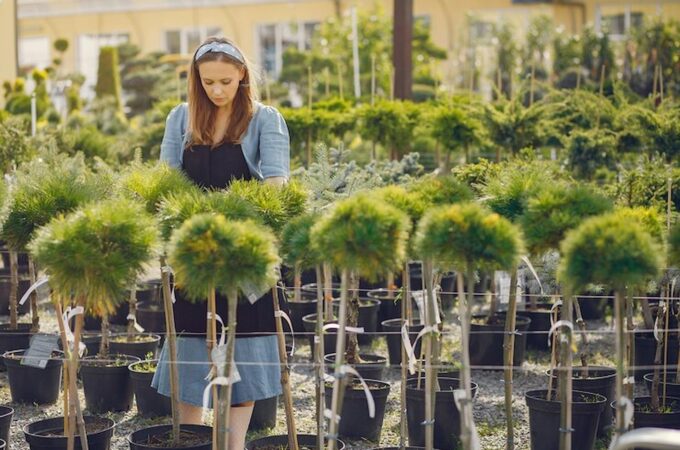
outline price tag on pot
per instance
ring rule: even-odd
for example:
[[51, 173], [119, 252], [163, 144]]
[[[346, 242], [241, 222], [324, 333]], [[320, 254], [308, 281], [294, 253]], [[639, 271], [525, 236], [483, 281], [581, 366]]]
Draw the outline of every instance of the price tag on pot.
[[29, 366], [44, 369], [46, 366], [48, 361], [52, 356], [52, 352], [58, 349], [58, 336], [49, 334], [36, 334], [31, 339], [29, 348], [25, 351], [21, 361], [21, 365]]
[[500, 304], [509, 304], [510, 286], [511, 279], [509, 273], [504, 271], [495, 271], [495, 282], [499, 298]]

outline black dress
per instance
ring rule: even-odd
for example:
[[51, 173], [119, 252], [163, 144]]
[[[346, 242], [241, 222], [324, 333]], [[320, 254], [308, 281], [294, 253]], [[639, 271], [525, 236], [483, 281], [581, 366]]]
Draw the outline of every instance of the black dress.
[[[248, 180], [252, 178], [240, 144], [224, 143], [215, 148], [205, 145], [194, 145], [184, 151], [182, 169], [191, 180], [204, 189], [225, 189], [235, 180]], [[237, 337], [251, 337], [268, 335], [275, 333], [275, 327], [272, 292], [270, 291], [252, 305], [245, 297], [240, 296], [237, 308]], [[176, 331], [180, 335], [202, 337], [206, 335], [207, 300], [192, 302], [187, 299], [181, 289], [176, 289], [174, 311]], [[227, 324], [227, 298], [217, 291], [216, 298], [216, 311]], [[279, 302], [285, 302], [283, 290], [279, 288]]]

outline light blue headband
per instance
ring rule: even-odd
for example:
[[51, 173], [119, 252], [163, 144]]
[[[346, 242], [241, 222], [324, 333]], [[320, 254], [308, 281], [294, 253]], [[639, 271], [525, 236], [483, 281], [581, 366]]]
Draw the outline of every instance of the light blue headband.
[[241, 53], [232, 45], [227, 43], [214, 42], [210, 42], [200, 47], [197, 51], [195, 57], [195, 61], [196, 61], [209, 52], [217, 52], [226, 54], [240, 62], [241, 64], [245, 64], [245, 60]]

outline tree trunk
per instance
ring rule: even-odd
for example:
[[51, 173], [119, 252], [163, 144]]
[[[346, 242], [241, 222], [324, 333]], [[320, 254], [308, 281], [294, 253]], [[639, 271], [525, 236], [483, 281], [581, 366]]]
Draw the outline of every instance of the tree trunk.
[[431, 260], [424, 261], [423, 282], [426, 290], [425, 305], [425, 327], [432, 327], [432, 330], [424, 335], [425, 367], [425, 446], [426, 450], [430, 450], [434, 449], [434, 423], [435, 405], [437, 386], [437, 374], [433, 365], [433, 360], [437, 360], [438, 347], [437, 342], [436, 322], [435, 299], [433, 293], [433, 264]]
[[[323, 268], [324, 297], [325, 307], [325, 320], [329, 322], [334, 321], [332, 304], [333, 296], [332, 276], [332, 272], [330, 264], [324, 263]], [[319, 283], [318, 279], [316, 283]]]
[[624, 418], [625, 407], [621, 400], [624, 395], [624, 379], [626, 375], [625, 369], [626, 351], [626, 338], [624, 318], [625, 316], [625, 299], [621, 292], [615, 290], [615, 303], [614, 307], [615, 313], [615, 325], [616, 329], [615, 338], [617, 359], [616, 364], [617, 373], [616, 380], [616, 418], [615, 439], [625, 432], [625, 416]]
[[587, 378], [589, 370], [588, 369], [588, 358], [590, 354], [589, 349], [589, 341], [587, 335], [587, 329], [585, 321], [583, 320], [579, 302], [575, 296], [573, 299], [573, 303], [576, 315], [576, 321], [582, 334], [582, 344], [580, 350], [580, 358], [582, 367], [581, 374], [581, 378]]
[[132, 342], [137, 331], [135, 327], [136, 323], [136, 280], [134, 280], [130, 288], [130, 295], [128, 301], [128, 314], [127, 337], [127, 341]]
[[512, 268], [511, 274], [509, 298], [508, 308], [505, 320], [504, 351], [504, 382], [505, 408], [507, 435], [507, 441], [506, 450], [514, 450], [514, 433], [512, 409], [513, 360], [515, 338], [516, 308], [517, 310], [516, 299], [517, 273], [517, 268]]
[[10, 265], [10, 292], [9, 299], [10, 321], [10, 329], [15, 330], [18, 328], [18, 309], [17, 300], [19, 279], [18, 276], [18, 255], [16, 251], [9, 249]]
[[[406, 394], [407, 372], [407, 357], [405, 347], [402, 342], [401, 349], [400, 382], [400, 437], [399, 444], [400, 450], [405, 448], [408, 437], [407, 414], [406, 407], [407, 403]], [[408, 270], [408, 263], [405, 263], [405, 269], [402, 273], [403, 296], [401, 302], [401, 313], [402, 323], [406, 325], [407, 331], [409, 331], [410, 323], [408, 314], [407, 303], [410, 303], [410, 280]]]
[[474, 269], [469, 261], [466, 268], [467, 286], [467, 293], [463, 287], [463, 277], [462, 273], [457, 273], [458, 280], [459, 302], [459, 312], [461, 327], [461, 352], [462, 358], [461, 379], [462, 388], [465, 390], [465, 398], [461, 404], [461, 441], [465, 449], [471, 448], [472, 438], [472, 412], [471, 408], [472, 404], [471, 377], [469, 346], [470, 316], [469, 305], [473, 302], [474, 292]]
[[[218, 398], [217, 405], [214, 405], [215, 424], [219, 424], [217, 449], [222, 450], [228, 448], [229, 436], [230, 411], [233, 385], [231, 381], [235, 370], [234, 354], [235, 350], [236, 328], [237, 323], [236, 319], [238, 299], [238, 292], [236, 288], [228, 290], [227, 301], [228, 299], [228, 323], [225, 362], [226, 371], [225, 375], [229, 381], [226, 386], [222, 384], [218, 390]], [[217, 376], [221, 376], [218, 370]], [[284, 358], [285, 356], [285, 345], [284, 347]]]
[[323, 277], [321, 268], [317, 265], [316, 270], [317, 300], [316, 315], [315, 344], [315, 348], [316, 378], [317, 432], [317, 449], [322, 449], [325, 447], [324, 436], [325, 388], [324, 379], [324, 347], [323, 328], [324, 324], [323, 313], [323, 292], [322, 283]]
[[104, 313], [101, 318], [101, 326], [102, 338], [100, 344], [99, 352], [99, 356], [103, 359], [108, 358], [110, 345], [109, 344], [110, 327], [108, 313]]
[[[301, 301], [301, 271], [299, 263], [296, 263], [294, 269], [294, 301], [299, 302]], [[320, 284], [319, 280], [317, 280], [317, 284]]]
[[[358, 292], [356, 288], [358, 285], [358, 278], [352, 273], [350, 273], [350, 277], [351, 293], [350, 292], [347, 313], [347, 326], [352, 327], [358, 327], [359, 303]], [[350, 333], [347, 339], [347, 345], [345, 355], [345, 359], [349, 365], [360, 363], [358, 339], [357, 333]], [[338, 355], [336, 355], [337, 360]]]
[[[220, 391], [216, 385], [212, 385], [213, 413], [213, 427], [212, 431], [213, 439], [213, 450], [219, 450], [228, 448], [228, 425], [229, 413], [228, 408], [225, 414], [220, 411], [222, 398], [220, 395]], [[214, 360], [212, 352], [216, 345], [217, 341], [216, 299], [215, 287], [211, 287], [209, 291], [207, 308], [208, 314], [206, 329], [206, 342], [209, 358], [211, 359], [212, 367], [209, 376], [215, 377], [219, 376], [217, 372], [217, 361]], [[227, 373], [229, 373], [231, 360], [227, 359]], [[229, 300], [228, 310], [230, 311], [232, 301]], [[226, 418], [226, 422], [221, 422]]]
[[165, 257], [160, 257], [163, 299], [165, 314], [167, 349], [167, 354], [170, 373], [171, 400], [172, 422], [172, 445], [176, 447], [179, 446], [180, 428], [179, 405], [179, 377], [177, 363], [177, 346], [172, 299], [170, 284], [170, 276], [169, 269], [166, 265]]
[[[561, 430], [560, 439], [560, 450], [571, 450], [572, 446], [572, 355], [571, 346], [572, 348], [572, 329], [563, 326], [560, 332], [560, 358], [559, 391], [561, 403], [561, 415], [560, 426]], [[573, 303], [571, 293], [567, 292], [563, 297], [562, 319], [573, 324]]]
[[[74, 335], [74, 350], [71, 355], [69, 378], [70, 387], [71, 391], [70, 395], [72, 403], [76, 413], [76, 422], [78, 429], [82, 450], [89, 450], [89, 446], [87, 440], [87, 434], [78, 396], [77, 384], [76, 383], [79, 357], [79, 349], [84, 319], [84, 313], [76, 315], [76, 319]], [[84, 308], [85, 304], [84, 299], [79, 299], [77, 305]], [[73, 427], [73, 421], [71, 421], [71, 427]]]
[[[30, 296], [30, 305], [32, 317], [32, 322], [31, 333], [38, 333], [40, 329], [38, 309], [37, 298], [37, 292], [35, 289]], [[29, 274], [29, 278], [31, 286], [36, 283], [36, 270], [33, 258], [29, 256], [28, 262]]]

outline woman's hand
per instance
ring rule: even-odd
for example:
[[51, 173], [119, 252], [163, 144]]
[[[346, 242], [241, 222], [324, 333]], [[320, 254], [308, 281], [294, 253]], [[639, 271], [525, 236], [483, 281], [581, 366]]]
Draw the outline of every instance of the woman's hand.
[[272, 184], [278, 186], [282, 186], [286, 184], [287, 184], [287, 178], [285, 177], [280, 176], [276, 177], [270, 177], [265, 179], [264, 182], [270, 184]]

